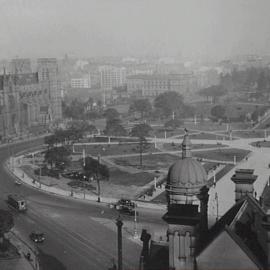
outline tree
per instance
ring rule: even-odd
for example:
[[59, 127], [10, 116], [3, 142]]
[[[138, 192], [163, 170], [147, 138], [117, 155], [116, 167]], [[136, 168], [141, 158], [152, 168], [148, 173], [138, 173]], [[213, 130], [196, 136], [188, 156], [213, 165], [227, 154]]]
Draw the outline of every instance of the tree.
[[118, 119], [119, 117], [119, 113], [116, 109], [112, 108], [108, 108], [104, 113], [105, 118], [108, 120]]
[[152, 109], [152, 106], [149, 100], [147, 99], [136, 99], [135, 101], [134, 99], [130, 105], [129, 110], [130, 113], [139, 112], [141, 115], [141, 119], [143, 119], [146, 115], [150, 113]]
[[63, 146], [59, 147], [55, 147], [48, 149], [45, 153], [44, 159], [46, 163], [50, 164], [51, 168], [57, 163], [61, 163], [64, 162], [65, 164], [69, 164], [70, 160], [69, 159], [71, 152], [70, 150]]
[[99, 178], [108, 180], [109, 178], [109, 170], [107, 166], [103, 164], [102, 164], [97, 160], [89, 156], [85, 158], [85, 166], [83, 166], [83, 169], [85, 174], [88, 178], [92, 177], [95, 179]]
[[69, 105], [67, 103], [63, 103], [63, 113], [65, 117], [75, 119], [82, 119], [84, 115], [84, 103], [83, 103], [77, 99], [73, 99]]
[[154, 106], [158, 111], [159, 109], [166, 118], [174, 113], [176, 114], [174, 115], [180, 115], [183, 111], [183, 100], [182, 96], [179, 93], [172, 91], [168, 92], [166, 92], [159, 95], [155, 98], [154, 102]]
[[143, 152], [145, 152], [145, 150], [149, 148], [150, 145], [149, 144], [145, 137], [150, 135], [149, 134], [149, 133], [152, 129], [149, 125], [145, 124], [139, 124], [135, 126], [134, 126], [131, 131], [131, 136], [136, 137], [138, 137], [139, 141], [138, 142], [138, 147], [137, 147], [139, 154], [139, 163], [141, 168], [143, 164]]
[[183, 124], [183, 123], [184, 122], [179, 119], [172, 119], [168, 121], [164, 124], [165, 129], [166, 128], [170, 128], [175, 129], [179, 127]]
[[138, 124], [133, 127], [131, 131], [130, 135], [134, 137], [145, 137], [149, 136], [150, 131], [152, 130], [151, 126], [147, 125], [149, 124], [142, 123], [144, 124]]
[[105, 126], [104, 134], [110, 136], [126, 136], [126, 131], [122, 125], [120, 119], [108, 119], [106, 123], [106, 128]]
[[2, 251], [2, 252], [6, 250], [6, 247], [4, 243], [4, 238], [5, 240], [4, 234], [9, 232], [12, 227], [14, 226], [14, 222], [12, 214], [8, 211], [0, 209], [0, 251]]
[[214, 106], [211, 110], [211, 115], [219, 119], [225, 118], [224, 117], [226, 111], [225, 107], [221, 105], [218, 105]]
[[259, 77], [257, 81], [257, 90], [262, 93], [266, 92], [267, 87], [268, 85], [268, 81], [264, 71], [261, 71], [259, 75]]
[[225, 89], [220, 85], [215, 85], [199, 90], [198, 93], [200, 95], [206, 97], [207, 102], [210, 96], [211, 97], [213, 102], [213, 103], [217, 102], [217, 99], [222, 96], [226, 94], [227, 90]]

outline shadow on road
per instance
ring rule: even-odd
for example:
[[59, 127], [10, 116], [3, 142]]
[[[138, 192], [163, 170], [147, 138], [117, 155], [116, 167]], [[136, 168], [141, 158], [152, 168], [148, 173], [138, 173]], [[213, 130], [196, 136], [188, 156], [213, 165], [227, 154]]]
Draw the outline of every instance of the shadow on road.
[[39, 254], [38, 256], [41, 270], [67, 270], [67, 268], [55, 257], [51, 255], [47, 254], [43, 252], [39, 248]]

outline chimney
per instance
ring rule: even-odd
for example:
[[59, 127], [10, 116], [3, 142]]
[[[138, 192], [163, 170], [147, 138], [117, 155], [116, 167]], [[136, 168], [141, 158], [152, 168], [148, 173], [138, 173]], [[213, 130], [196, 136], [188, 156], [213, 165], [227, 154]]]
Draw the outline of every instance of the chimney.
[[266, 214], [266, 221], [262, 223], [263, 228], [266, 230], [267, 236], [267, 240], [266, 238], [267, 244], [267, 269], [270, 269], [270, 210], [268, 210]]
[[250, 195], [253, 196], [254, 190], [253, 184], [256, 180], [257, 179], [257, 175], [254, 175], [254, 170], [250, 169], [237, 169], [231, 179], [235, 184], [235, 200], [236, 202], [246, 195]]

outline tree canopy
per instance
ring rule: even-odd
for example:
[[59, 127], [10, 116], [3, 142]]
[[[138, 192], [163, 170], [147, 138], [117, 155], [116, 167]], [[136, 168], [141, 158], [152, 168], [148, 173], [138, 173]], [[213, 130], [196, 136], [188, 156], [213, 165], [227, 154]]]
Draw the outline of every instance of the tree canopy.
[[150, 131], [152, 130], [151, 126], [148, 125], [148, 124], [142, 123], [144, 124], [138, 124], [133, 127], [131, 131], [130, 135], [134, 137], [138, 137], [140, 138], [149, 136]]
[[83, 171], [84, 169], [85, 174], [88, 178], [91, 177], [98, 178], [96, 177], [102, 178], [108, 180], [109, 178], [109, 170], [107, 166], [103, 164], [99, 163], [99, 161], [91, 157], [86, 157], [85, 160], [85, 166], [83, 166]]
[[216, 102], [218, 98], [226, 94], [227, 90], [225, 89], [220, 85], [215, 85], [199, 90], [198, 94], [207, 98], [211, 97], [214, 103]]
[[108, 108], [104, 113], [105, 118], [110, 121], [111, 120], [120, 118], [119, 117], [119, 113], [116, 109], [112, 108]]
[[211, 115], [219, 119], [223, 118], [225, 115], [226, 110], [224, 106], [220, 105], [218, 105], [214, 106], [211, 110]]
[[133, 113], [134, 112], [139, 112], [141, 115], [141, 119], [143, 119], [146, 115], [150, 113], [152, 109], [152, 106], [149, 100], [147, 99], [137, 99], [132, 101], [129, 108], [129, 112]]
[[104, 134], [110, 136], [126, 136], [126, 132], [127, 133], [125, 129], [122, 125], [120, 119], [108, 119], [106, 123], [106, 128], [105, 126]]
[[70, 160], [69, 157], [71, 153], [71, 151], [67, 148], [63, 146], [59, 147], [55, 147], [48, 149], [45, 153], [44, 158], [45, 162], [46, 162], [51, 165], [51, 167], [57, 163], [65, 162], [63, 163], [68, 164], [69, 164]]
[[170, 128], [175, 129], [179, 127], [183, 124], [183, 121], [179, 119], [172, 119], [168, 121], [164, 124], [165, 129], [166, 128]]
[[166, 92], [159, 95], [155, 98], [154, 103], [154, 107], [158, 110], [166, 117], [167, 117], [173, 114], [174, 113], [177, 115], [181, 115], [181, 114], [183, 111], [183, 106], [184, 102], [183, 101], [183, 97], [178, 93], [174, 91], [169, 91], [171, 92]]

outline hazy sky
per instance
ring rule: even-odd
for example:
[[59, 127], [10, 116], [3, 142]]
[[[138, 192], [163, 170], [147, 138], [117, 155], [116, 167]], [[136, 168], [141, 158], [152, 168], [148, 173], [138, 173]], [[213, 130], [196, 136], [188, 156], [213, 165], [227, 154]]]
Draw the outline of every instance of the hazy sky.
[[78, 56], [93, 56], [144, 55], [148, 54], [196, 56], [226, 57], [235, 54], [243, 53], [251, 54], [255, 53], [270, 54], [270, 0], [0, 0], [0, 58], [8, 58], [17, 56], [22, 57], [57, 56], [61, 57], [66, 53]]

